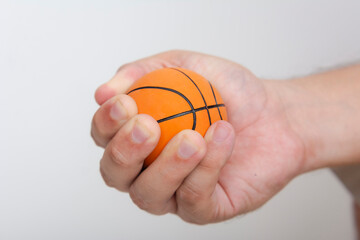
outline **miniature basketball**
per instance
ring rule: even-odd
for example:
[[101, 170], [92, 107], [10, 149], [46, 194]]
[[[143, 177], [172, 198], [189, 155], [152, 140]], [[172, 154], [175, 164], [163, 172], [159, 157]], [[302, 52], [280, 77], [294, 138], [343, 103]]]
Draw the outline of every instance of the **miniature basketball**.
[[158, 156], [169, 141], [173, 137], [182, 130], [189, 129], [195, 130], [204, 136], [207, 130], [211, 124], [219, 120], [227, 120], [227, 115], [224, 103], [220, 95], [213, 85], [203, 77], [192, 71], [180, 68], [163, 68], [149, 73], [144, 76], [133, 84], [129, 89], [127, 94], [135, 100], [138, 108], [138, 112], [151, 115], [159, 124], [161, 131], [160, 139], [158, 144], [151, 154], [145, 160], [144, 167], [149, 166]]

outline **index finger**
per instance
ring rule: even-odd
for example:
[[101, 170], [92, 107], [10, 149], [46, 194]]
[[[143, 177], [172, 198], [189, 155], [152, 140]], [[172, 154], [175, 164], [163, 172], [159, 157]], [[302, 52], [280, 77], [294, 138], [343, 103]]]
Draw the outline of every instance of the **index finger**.
[[173, 50], [138, 60], [134, 62], [126, 64], [120, 67], [112, 79], [107, 82], [103, 84], [97, 89], [95, 94], [95, 98], [98, 104], [102, 104], [109, 99], [114, 96], [118, 94], [122, 94], [126, 92], [129, 87], [137, 80], [146, 74], [155, 70], [168, 67], [183, 67], [197, 72], [200, 74], [205, 74], [202, 72], [209, 72], [201, 68], [198, 62], [203, 62], [204, 65], [210, 65], [204, 60], [207, 59], [211, 62], [207, 55], [198, 53], [177, 50]]

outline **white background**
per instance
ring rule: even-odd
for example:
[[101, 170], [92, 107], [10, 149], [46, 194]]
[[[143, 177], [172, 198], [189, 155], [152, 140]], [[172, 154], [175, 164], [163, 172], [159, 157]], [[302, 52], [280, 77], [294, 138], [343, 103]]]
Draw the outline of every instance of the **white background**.
[[227, 58], [242, 64], [261, 77], [285, 79], [356, 61], [360, 55], [360, 2], [338, 0], [250, 1], [212, 1], [208, 0], [178, 1], [153, 0], [133, 1], [0, 1], [0, 238], [6, 240], [41, 239], [159, 239], [304, 239], [351, 240], [356, 237], [352, 221], [350, 196], [329, 170], [323, 170], [300, 176], [290, 183], [284, 190], [259, 210], [223, 223], [203, 226], [198, 226], [185, 223], [175, 216], [153, 216], [136, 208], [127, 195], [105, 187], [98, 172], [98, 164], [103, 151], [94, 145], [89, 135], [91, 118], [97, 107], [93, 97], [96, 87], [111, 77], [119, 66], [127, 62], [162, 51], [176, 48], [199, 51]]

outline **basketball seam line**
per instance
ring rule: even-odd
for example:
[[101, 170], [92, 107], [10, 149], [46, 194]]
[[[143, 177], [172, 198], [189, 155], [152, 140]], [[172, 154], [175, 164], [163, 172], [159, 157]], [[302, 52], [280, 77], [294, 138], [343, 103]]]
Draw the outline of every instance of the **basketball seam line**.
[[[218, 104], [217, 101], [213, 88], [212, 84], [208, 81], [210, 85], [214, 98], [216, 105]], [[219, 115], [221, 120], [223, 120], [219, 107], [217, 107]]]
[[[157, 120], [158, 124], [159, 123], [169, 120], [179, 117], [189, 114], [193, 112], [192, 110], [183, 112], [167, 117]], [[225, 107], [225, 105], [223, 104], [215, 104], [217, 105], [212, 105], [208, 106], [208, 109], [223, 107]], [[206, 109], [205, 107], [202, 107], [194, 109], [195, 112], [201, 111]]]
[[177, 71], [181, 73], [187, 77], [195, 86], [199, 92], [204, 102], [206, 110], [207, 110], [209, 121], [210, 125], [212, 124], [211, 119], [210, 112], [209, 112], [207, 104], [205, 99], [201, 91], [197, 85], [187, 74], [180, 70], [176, 68], [170, 68]]
[[135, 91], [143, 89], [158, 89], [168, 91], [170, 91], [176, 94], [177, 94], [183, 98], [189, 105], [191, 109], [191, 113], [193, 114], [193, 123], [192, 130], [195, 130], [196, 126], [196, 113], [194, 108], [192, 104], [188, 98], [184, 95], [182, 93], [170, 88], [161, 87], [157, 86], [145, 86], [137, 88], [136, 88], [128, 92], [127, 94], [129, 94]]

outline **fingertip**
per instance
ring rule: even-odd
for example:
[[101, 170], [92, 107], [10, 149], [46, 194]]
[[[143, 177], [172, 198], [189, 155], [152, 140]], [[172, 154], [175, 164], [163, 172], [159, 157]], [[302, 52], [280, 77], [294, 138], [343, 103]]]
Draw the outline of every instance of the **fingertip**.
[[134, 116], [138, 113], [138, 110], [137, 105], [134, 99], [131, 97], [125, 94], [119, 94], [121, 95], [116, 95], [114, 98], [114, 102], [117, 101], [126, 109], [127, 113], [130, 118]]
[[105, 83], [98, 87], [96, 91], [95, 92], [95, 99], [98, 104], [101, 105], [111, 98], [115, 96], [116, 95], [116, 91], [112, 88], [110, 87]]
[[229, 122], [223, 120], [219, 121], [218, 121], [211, 125], [204, 138], [208, 141], [212, 141], [218, 144], [231, 141], [233, 140], [235, 135], [235, 131], [233, 127]]
[[180, 143], [178, 147], [177, 155], [182, 159], [185, 159], [193, 157], [197, 157], [200, 159], [205, 155], [206, 149], [206, 144], [203, 137], [202, 138], [201, 134], [195, 131], [191, 130], [183, 130], [180, 134], [180, 139], [181, 137]]
[[91, 134], [95, 142], [100, 146], [105, 147], [106, 145], [121, 127], [130, 119], [134, 117], [137, 113], [137, 106], [134, 100], [129, 96], [124, 94], [120, 94], [113, 97], [104, 102], [99, 108], [96, 112], [93, 117], [92, 123]]
[[145, 127], [151, 132], [151, 136], [157, 141], [160, 137], [160, 133], [161, 133], [160, 127], [157, 121], [151, 116], [147, 114], [138, 114], [136, 117], [138, 122]]

